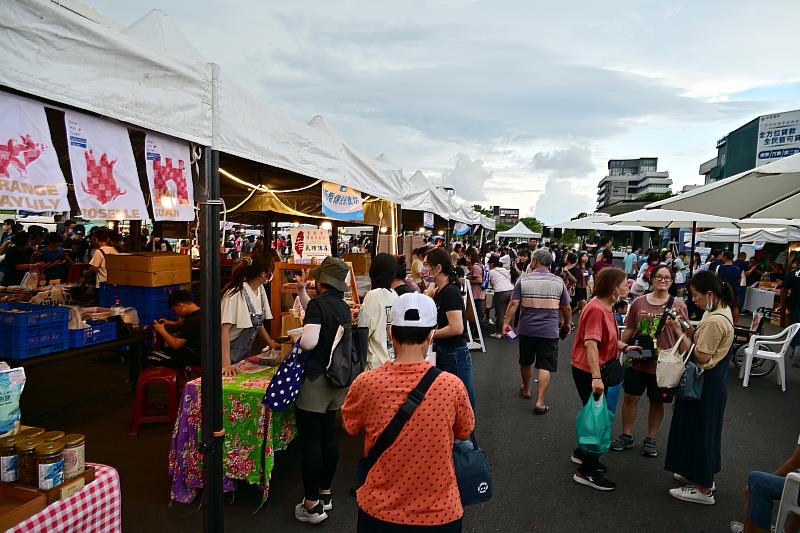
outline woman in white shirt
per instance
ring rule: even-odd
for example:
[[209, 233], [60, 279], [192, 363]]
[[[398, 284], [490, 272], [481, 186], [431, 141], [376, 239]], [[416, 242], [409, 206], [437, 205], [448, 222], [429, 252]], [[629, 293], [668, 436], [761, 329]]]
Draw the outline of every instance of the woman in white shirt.
[[394, 357], [391, 341], [388, 335], [388, 327], [391, 323], [391, 309], [398, 296], [390, 287], [395, 278], [397, 267], [397, 262], [393, 255], [386, 253], [377, 254], [370, 267], [371, 290], [364, 297], [359, 313], [358, 326], [369, 328], [368, 357], [366, 370], [373, 370], [379, 367]]
[[491, 336], [498, 339], [502, 338], [503, 317], [505, 317], [507, 307], [514, 289], [514, 285], [511, 281], [511, 272], [501, 264], [502, 259], [496, 256], [491, 256], [488, 263], [490, 268], [489, 275], [490, 285], [494, 291], [495, 325], [495, 332]]
[[269, 274], [261, 259], [256, 257], [244, 257], [234, 269], [231, 279], [222, 291], [221, 314], [222, 366], [223, 374], [229, 376], [235, 374], [237, 370], [233, 365], [251, 355], [254, 341], [259, 334], [270, 348], [278, 348], [279, 344], [272, 340], [263, 325], [264, 321], [273, 319], [264, 285], [269, 280]]

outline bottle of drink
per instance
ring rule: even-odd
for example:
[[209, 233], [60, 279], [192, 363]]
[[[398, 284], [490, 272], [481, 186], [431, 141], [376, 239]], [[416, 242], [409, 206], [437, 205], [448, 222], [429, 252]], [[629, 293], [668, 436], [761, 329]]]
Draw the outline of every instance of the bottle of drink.
[[125, 313], [125, 308], [121, 305], [119, 297], [116, 297], [115, 300], [114, 305], [110, 308], [112, 312], [112, 316], [123, 316]]

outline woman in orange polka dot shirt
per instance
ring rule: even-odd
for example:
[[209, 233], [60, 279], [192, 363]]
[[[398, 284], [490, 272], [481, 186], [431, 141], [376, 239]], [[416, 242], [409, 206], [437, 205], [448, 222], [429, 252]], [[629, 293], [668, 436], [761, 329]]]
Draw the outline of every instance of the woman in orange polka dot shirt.
[[[452, 457], [454, 439], [468, 439], [474, 428], [475, 422], [467, 391], [462, 381], [453, 374], [442, 372], [433, 383], [422, 401], [391, 446], [382, 454], [370, 470], [365, 482], [357, 492], [359, 510], [358, 533], [408, 531], [423, 527], [432, 531], [460, 532], [463, 513]], [[437, 309], [432, 299], [422, 294], [410, 293], [401, 296], [392, 307], [392, 324], [390, 332], [395, 352], [395, 359], [372, 371], [361, 374], [350, 387], [342, 411], [344, 427], [352, 436], [365, 432], [364, 457], [368, 455], [370, 449], [412, 391], [432, 365], [425, 358], [436, 327]]]

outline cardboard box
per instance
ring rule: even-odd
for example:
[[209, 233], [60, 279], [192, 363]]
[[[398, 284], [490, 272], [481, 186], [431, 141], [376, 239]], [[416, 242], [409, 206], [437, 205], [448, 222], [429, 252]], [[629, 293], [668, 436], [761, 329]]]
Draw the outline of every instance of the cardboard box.
[[344, 261], [352, 264], [352, 268], [355, 275], [364, 275], [368, 274], [371, 264], [371, 257], [369, 254], [351, 253], [346, 253], [343, 257]]
[[47, 499], [46, 495], [34, 490], [30, 490], [10, 484], [0, 484], [0, 531], [4, 531], [13, 527], [45, 509], [47, 505]]
[[115, 254], [108, 254], [106, 257], [107, 268], [109, 272], [116, 270], [134, 272], [150, 272], [148, 273], [167, 271], [189, 271], [191, 267], [191, 260], [190, 256], [168, 252], [135, 252], [137, 253]]
[[287, 332], [291, 330], [303, 327], [303, 323], [301, 318], [297, 317], [293, 317], [290, 315], [283, 315], [281, 318], [281, 336], [286, 336], [289, 334]]
[[108, 270], [108, 283], [113, 284], [126, 285], [144, 287], [158, 287], [170, 285], [183, 284], [191, 282], [191, 272], [189, 269], [183, 270], [152, 272], [113, 270]]

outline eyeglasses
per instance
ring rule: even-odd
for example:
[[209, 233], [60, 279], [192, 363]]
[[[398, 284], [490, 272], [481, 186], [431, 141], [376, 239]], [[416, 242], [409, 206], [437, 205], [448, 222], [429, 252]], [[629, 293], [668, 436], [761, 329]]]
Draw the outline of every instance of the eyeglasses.
[[655, 275], [654, 280], [662, 282], [667, 282], [672, 281], [673, 278], [668, 276], [656, 276]]

